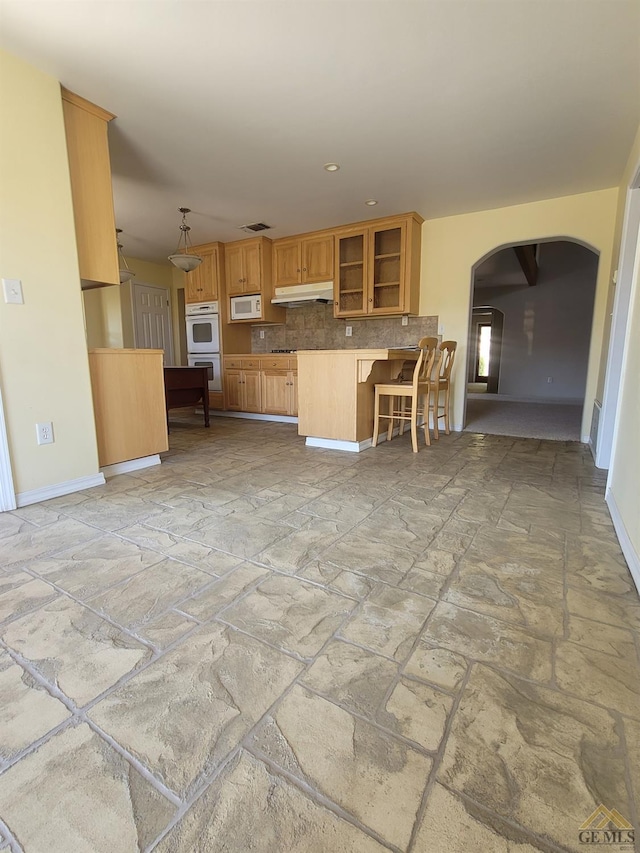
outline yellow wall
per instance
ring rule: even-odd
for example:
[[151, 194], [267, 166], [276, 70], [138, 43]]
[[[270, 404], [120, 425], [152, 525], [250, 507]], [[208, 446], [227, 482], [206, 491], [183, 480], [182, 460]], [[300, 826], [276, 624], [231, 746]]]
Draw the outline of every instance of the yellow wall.
[[[614, 504], [636, 557], [636, 566], [640, 561], [640, 346], [640, 239], [637, 248], [629, 314], [629, 323], [626, 335], [626, 351], [621, 382], [617, 421], [609, 479], [609, 499], [613, 496]], [[640, 133], [639, 129], [620, 188], [620, 201], [616, 226], [617, 248], [614, 265], [618, 266], [618, 258], [627, 192], [640, 166]], [[640, 577], [636, 577], [636, 584], [640, 583]]]
[[[15, 489], [18, 493], [98, 474], [97, 449], [85, 337], [68, 165], [59, 82], [0, 50], [0, 111], [3, 125], [0, 146], [0, 272], [3, 277], [22, 279], [25, 305], [7, 305], [0, 299], [0, 370]], [[37, 446], [35, 423], [53, 421], [55, 444]]]
[[174, 355], [174, 362], [179, 364], [179, 346], [178, 327], [182, 321], [179, 319], [176, 293], [177, 287], [184, 287], [183, 278], [184, 274], [169, 264], [160, 264], [126, 256], [126, 262], [135, 275], [133, 280], [118, 287], [101, 288], [84, 292], [84, 309], [88, 347], [134, 347], [134, 325], [132, 295], [132, 286], [134, 282], [164, 287], [168, 288], [170, 296]]
[[600, 255], [582, 429], [582, 436], [588, 436], [596, 388], [610, 276], [618, 187], [594, 192], [557, 198], [526, 204], [425, 221], [423, 228], [420, 314], [425, 315], [438, 315], [444, 338], [458, 340], [453, 422], [456, 429], [462, 428], [465, 388], [465, 372], [473, 266], [482, 258], [501, 246], [554, 238], [575, 239], [598, 251]]

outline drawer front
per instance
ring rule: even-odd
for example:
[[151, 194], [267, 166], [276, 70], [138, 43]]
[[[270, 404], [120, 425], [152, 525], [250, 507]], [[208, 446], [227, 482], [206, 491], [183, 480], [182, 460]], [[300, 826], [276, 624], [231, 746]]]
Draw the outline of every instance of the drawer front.
[[289, 358], [288, 361], [287, 367], [291, 370], [297, 370], [297, 358]]
[[225, 368], [248, 369], [259, 369], [260, 363], [258, 358], [250, 358], [242, 356], [228, 356], [224, 358], [224, 364]]
[[285, 356], [271, 356], [269, 357], [260, 359], [260, 368], [264, 370], [270, 369], [283, 370], [287, 370], [290, 359]]

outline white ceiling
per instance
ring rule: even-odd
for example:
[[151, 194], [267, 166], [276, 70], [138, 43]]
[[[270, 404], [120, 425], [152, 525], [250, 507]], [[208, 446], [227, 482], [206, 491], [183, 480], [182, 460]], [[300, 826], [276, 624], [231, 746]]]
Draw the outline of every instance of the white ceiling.
[[[110, 130], [116, 216], [127, 255], [160, 260], [176, 247], [180, 206], [190, 206], [193, 242], [242, 238], [238, 225], [262, 220], [274, 227], [269, 236], [277, 237], [410, 210], [430, 218], [604, 188], [618, 183], [640, 119], [640, 3], [636, 0], [231, 0], [72, 0], [0, 0], [0, 45], [59, 79], [65, 86], [118, 115]], [[342, 168], [331, 175], [321, 167], [332, 160]], [[376, 208], [363, 205], [368, 197], [380, 200]]]

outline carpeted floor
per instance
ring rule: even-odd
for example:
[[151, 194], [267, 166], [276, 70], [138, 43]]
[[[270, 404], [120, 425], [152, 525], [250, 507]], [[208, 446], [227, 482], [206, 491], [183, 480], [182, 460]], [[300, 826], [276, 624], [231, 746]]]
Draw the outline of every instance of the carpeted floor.
[[467, 414], [465, 430], [469, 432], [553, 440], [580, 441], [582, 405], [515, 402], [488, 399], [484, 396], [477, 398], [469, 396], [467, 402]]

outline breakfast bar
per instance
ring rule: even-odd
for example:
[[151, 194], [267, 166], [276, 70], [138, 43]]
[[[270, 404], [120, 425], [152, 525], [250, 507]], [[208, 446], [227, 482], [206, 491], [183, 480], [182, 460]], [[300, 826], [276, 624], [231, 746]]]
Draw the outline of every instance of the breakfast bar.
[[373, 431], [374, 389], [375, 383], [392, 381], [398, 378], [406, 361], [417, 361], [419, 351], [412, 349], [392, 349], [377, 348], [342, 350], [302, 350], [297, 352], [298, 375], [298, 433], [306, 437], [306, 445], [311, 446], [357, 452], [370, 447]]

